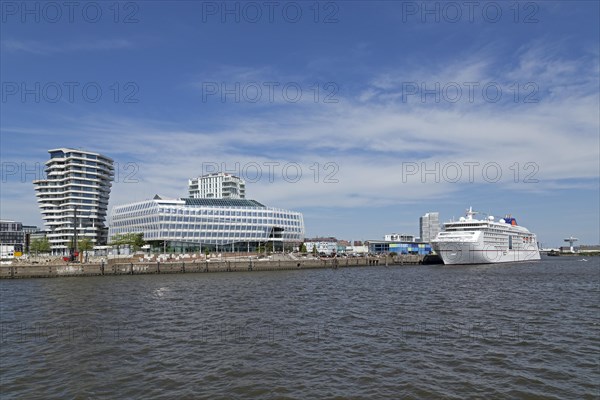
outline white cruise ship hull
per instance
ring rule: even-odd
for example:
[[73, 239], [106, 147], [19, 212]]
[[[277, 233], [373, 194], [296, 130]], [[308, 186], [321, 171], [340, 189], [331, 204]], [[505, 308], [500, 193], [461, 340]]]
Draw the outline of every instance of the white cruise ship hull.
[[[441, 257], [444, 263], [448, 265], [463, 264], [480, 264], [497, 263], [516, 262], [536, 260], [540, 260], [540, 254], [535, 241], [524, 242], [517, 232], [509, 235], [512, 236], [509, 246], [508, 238], [490, 243], [489, 237], [487, 240], [483, 231], [456, 231], [440, 233], [436, 239], [432, 241], [432, 247], [437, 254]], [[497, 242], [506, 243], [505, 246]]]
[[495, 263], [518, 262], [536, 260], [540, 260], [540, 255], [537, 247], [532, 245], [531, 248], [527, 248], [515, 250], [496, 248], [492, 246], [480, 246], [476, 243], [462, 242], [450, 242], [448, 243], [440, 242], [432, 244], [433, 249], [442, 259], [445, 265], [468, 264], [482, 264]]

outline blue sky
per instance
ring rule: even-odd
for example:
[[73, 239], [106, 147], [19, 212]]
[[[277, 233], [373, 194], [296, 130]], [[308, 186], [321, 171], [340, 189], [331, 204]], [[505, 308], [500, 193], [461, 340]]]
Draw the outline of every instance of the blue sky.
[[[146, 199], [158, 193], [168, 197], [185, 197], [187, 180], [219, 165], [248, 179], [248, 196], [271, 206], [303, 211], [308, 236], [323, 235], [353, 240], [378, 239], [391, 232], [418, 234], [418, 217], [429, 211], [439, 211], [442, 222], [462, 215], [468, 206], [493, 215], [513, 214], [519, 223], [535, 231], [543, 245], [562, 245], [562, 238], [574, 235], [587, 244], [600, 243], [599, 3], [595, 2], [475, 2], [468, 6], [463, 2], [196, 2], [188, 1], [80, 2], [71, 8], [61, 2], [1, 2], [1, 54], [0, 153], [2, 161], [1, 217], [42, 226], [32, 183], [36, 166], [45, 163], [50, 147], [79, 147], [108, 155], [117, 161], [117, 180], [113, 187], [110, 206]], [[257, 165], [263, 175], [256, 179]]]

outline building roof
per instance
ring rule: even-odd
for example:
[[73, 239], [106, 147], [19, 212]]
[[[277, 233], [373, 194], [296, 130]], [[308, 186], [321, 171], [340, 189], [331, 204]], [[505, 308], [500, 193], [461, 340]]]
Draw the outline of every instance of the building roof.
[[304, 241], [309, 243], [312, 242], [337, 242], [338, 240], [334, 237], [317, 237], [315, 238], [305, 238], [305, 240]]
[[50, 150], [49, 148], [48, 153], [60, 152], [59, 151], [64, 153], [69, 152], [75, 152], [85, 154], [95, 155], [107, 159], [111, 161], [115, 161], [110, 157], [109, 157], [97, 152], [85, 150], [80, 148], [79, 149], [66, 147], [51, 149]]
[[244, 207], [263, 208], [267, 207], [255, 200], [241, 199], [227, 199], [205, 198], [184, 198], [183, 201], [185, 201], [185, 205], [194, 206], [207, 206], [230, 207]]

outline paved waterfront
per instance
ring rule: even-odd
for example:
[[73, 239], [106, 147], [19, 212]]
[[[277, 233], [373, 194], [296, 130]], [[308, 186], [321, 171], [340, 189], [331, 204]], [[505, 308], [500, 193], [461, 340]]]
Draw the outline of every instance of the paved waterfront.
[[471, 398], [597, 398], [600, 379], [598, 360], [600, 341], [598, 290], [600, 269], [597, 262], [555, 257], [535, 263], [476, 266], [418, 266], [326, 269], [228, 274], [173, 274], [101, 278], [0, 280], [0, 322], [1, 326], [0, 369], [2, 399], [25, 398], [259, 398]]

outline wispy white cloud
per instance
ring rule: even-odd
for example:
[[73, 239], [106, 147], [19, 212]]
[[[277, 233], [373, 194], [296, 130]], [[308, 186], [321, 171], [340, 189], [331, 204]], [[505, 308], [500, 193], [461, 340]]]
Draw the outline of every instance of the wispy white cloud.
[[39, 55], [47, 55], [59, 53], [64, 53], [86, 51], [95, 51], [116, 50], [130, 48], [135, 45], [132, 41], [125, 39], [111, 39], [81, 40], [66, 42], [61, 44], [29, 40], [5, 39], [0, 42], [3, 50], [9, 52], [24, 52]]
[[[552, 190], [593, 189], [598, 178], [599, 142], [599, 109], [597, 59], [591, 56], [582, 62], [553, 56], [541, 57], [531, 56], [545, 51], [532, 48], [519, 51], [516, 65], [504, 68], [486, 52], [433, 71], [430, 76], [439, 81], [526, 81], [532, 76], [537, 77], [541, 89], [561, 95], [543, 95], [538, 103], [528, 104], [521, 102], [462, 104], [403, 103], [392, 99], [382, 99], [377, 93], [391, 92], [408, 76], [411, 80], [422, 72], [415, 69], [395, 76], [385, 72], [374, 78], [361, 95], [343, 97], [338, 104], [306, 103], [287, 108], [276, 108], [259, 115], [246, 112], [234, 113], [218, 128], [184, 128], [172, 121], [123, 118], [98, 114], [64, 118], [62, 137], [74, 137], [86, 131], [86, 146], [114, 157], [122, 169], [130, 161], [139, 168], [129, 183], [122, 181], [131, 170], [120, 170], [120, 181], [114, 184], [111, 205], [150, 198], [157, 192], [170, 197], [185, 197], [187, 179], [202, 173], [202, 163], [211, 162], [224, 163], [229, 168], [257, 163], [267, 172], [266, 162], [278, 162], [273, 183], [265, 176], [257, 182], [248, 184], [249, 196], [274, 206], [292, 208], [328, 206], [351, 209], [399, 204], [417, 204], [428, 199], [452, 201], [467, 189], [482, 187], [491, 193], [508, 190], [517, 193], [547, 192]], [[473, 184], [467, 183], [466, 176], [458, 183], [435, 179], [431, 174], [403, 175], [403, 167], [410, 163], [430, 170], [453, 163], [461, 166], [463, 175], [469, 172], [464, 163], [480, 163]], [[261, 80], [277, 74], [270, 68], [248, 69], [229, 68], [224, 71], [223, 79]], [[502, 167], [503, 176], [496, 185], [482, 178], [481, 166], [493, 161]], [[301, 165], [303, 176], [297, 183], [291, 183], [282, 178], [282, 167], [291, 161]], [[333, 177], [338, 183], [325, 183], [323, 166], [330, 161], [340, 168]], [[538, 168], [533, 177], [538, 183], [526, 183], [522, 181], [529, 171], [522, 168], [530, 162]], [[514, 163], [521, 168], [518, 182], [514, 182]], [[315, 162], [320, 166], [319, 177], [315, 183]], [[14, 131], [26, 131], [26, 128], [8, 127]]]

